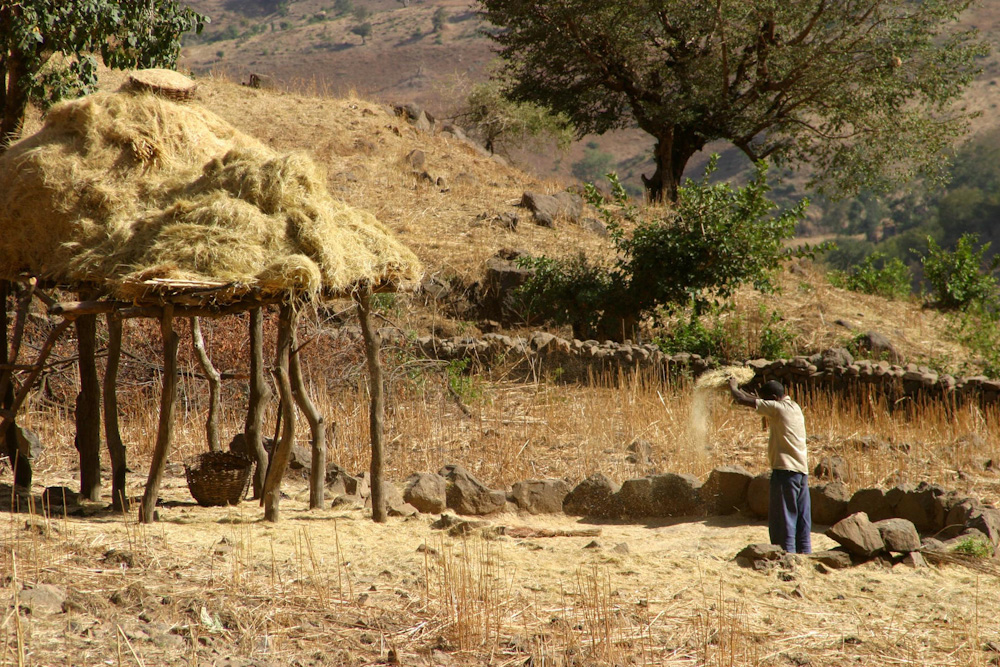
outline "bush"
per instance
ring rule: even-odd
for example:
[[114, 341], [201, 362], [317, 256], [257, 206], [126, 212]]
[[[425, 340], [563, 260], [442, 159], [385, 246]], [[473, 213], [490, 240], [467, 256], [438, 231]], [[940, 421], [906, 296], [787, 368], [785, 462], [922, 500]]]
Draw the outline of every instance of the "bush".
[[974, 234], [964, 234], [958, 241], [954, 251], [948, 251], [941, 248], [931, 237], [927, 237], [928, 253], [921, 257], [925, 279], [938, 306], [945, 309], [963, 309], [975, 303], [985, 304], [989, 307], [995, 306], [997, 299], [997, 280], [992, 274], [1000, 262], [1000, 256], [994, 257], [984, 270], [984, 256], [991, 244], [987, 242], [977, 249], [978, 236]]
[[716, 309], [708, 316], [700, 316], [692, 312], [688, 318], [680, 320], [656, 339], [656, 343], [664, 353], [671, 354], [686, 352], [728, 361], [756, 358], [776, 359], [788, 356], [795, 336], [783, 322], [779, 311], [770, 311], [762, 304], [756, 311], [746, 314], [735, 313], [731, 307]]
[[898, 258], [890, 258], [883, 252], [874, 252], [866, 257], [861, 263], [847, 272], [834, 271], [829, 274], [830, 282], [835, 286], [862, 293], [881, 296], [892, 299], [908, 295], [911, 290], [912, 271]]
[[991, 558], [994, 554], [993, 544], [986, 539], [971, 536], [963, 539], [954, 547], [953, 552], [981, 559], [986, 559]]
[[[728, 183], [708, 183], [718, 161], [714, 155], [703, 179], [696, 183], [689, 179], [681, 189], [673, 212], [663, 217], [645, 218], [630, 202], [615, 175], [610, 175], [613, 204], [609, 205], [593, 186], [587, 186], [588, 202], [597, 209], [607, 227], [616, 258], [610, 266], [591, 264], [584, 257], [566, 261], [542, 257], [525, 260], [522, 264], [535, 269], [535, 275], [519, 290], [524, 304], [538, 317], [574, 327], [574, 335], [619, 340], [636, 336], [640, 319], [692, 305], [696, 314], [710, 304], [727, 300], [740, 285], [749, 284], [762, 291], [773, 291], [772, 273], [789, 257], [811, 255], [815, 249], [805, 246], [795, 250], [784, 249], [783, 242], [793, 236], [796, 223], [803, 217], [807, 201], [774, 215], [775, 204], [767, 197], [766, 165], [758, 162], [755, 175], [745, 187], [735, 189]], [[630, 237], [625, 234], [623, 224], [635, 225]]]

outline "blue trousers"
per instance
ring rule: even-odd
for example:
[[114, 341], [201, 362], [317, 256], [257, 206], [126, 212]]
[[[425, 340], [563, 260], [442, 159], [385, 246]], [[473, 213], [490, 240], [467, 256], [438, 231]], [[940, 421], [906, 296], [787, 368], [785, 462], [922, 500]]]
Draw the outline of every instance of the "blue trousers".
[[770, 543], [781, 547], [790, 553], [811, 553], [811, 503], [808, 484], [808, 476], [802, 473], [775, 469], [771, 474], [768, 518]]

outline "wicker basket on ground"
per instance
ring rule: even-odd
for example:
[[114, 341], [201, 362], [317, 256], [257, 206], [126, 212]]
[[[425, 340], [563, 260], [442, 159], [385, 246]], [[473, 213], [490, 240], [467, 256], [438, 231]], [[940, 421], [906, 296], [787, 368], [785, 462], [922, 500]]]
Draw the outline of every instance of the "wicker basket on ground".
[[235, 505], [241, 502], [246, 493], [251, 477], [253, 462], [247, 458], [228, 452], [207, 452], [194, 457], [185, 462], [186, 478], [190, 492], [199, 505], [204, 506]]

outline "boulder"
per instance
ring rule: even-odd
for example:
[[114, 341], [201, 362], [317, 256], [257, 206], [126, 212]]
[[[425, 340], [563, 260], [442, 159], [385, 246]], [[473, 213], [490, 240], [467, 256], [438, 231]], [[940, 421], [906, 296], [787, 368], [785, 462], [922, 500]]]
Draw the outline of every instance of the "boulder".
[[837, 569], [842, 569], [851, 567], [853, 563], [850, 553], [846, 550], [842, 548], [837, 548], [833, 549], [815, 552], [808, 557], [830, 568]]
[[770, 471], [755, 477], [748, 485], [747, 494], [747, 501], [748, 509], [751, 515], [758, 518], [767, 518], [769, 505], [770, 491]]
[[45, 489], [42, 494], [42, 502], [44, 508], [71, 508], [79, 505], [79, 494], [68, 487], [62, 486], [50, 486]]
[[463, 467], [459, 465], [446, 465], [437, 473], [446, 480], [446, 496], [447, 506], [460, 514], [473, 515], [481, 515], [490, 514], [504, 509], [506, 505], [506, 494], [502, 491], [492, 490], [484, 485]]
[[651, 476], [651, 499], [653, 507], [653, 516], [667, 517], [700, 516], [704, 515], [706, 509], [699, 492], [703, 484], [693, 475], [685, 474], [667, 473]]
[[447, 505], [446, 493], [447, 483], [443, 477], [435, 473], [423, 472], [413, 474], [407, 479], [403, 495], [403, 500], [416, 508], [419, 512], [437, 514], [443, 512]]
[[582, 214], [583, 205], [582, 198], [578, 195], [567, 192], [560, 192], [554, 195], [548, 195], [527, 191], [523, 193], [520, 205], [531, 211], [537, 224], [546, 227], [554, 227], [557, 218], [564, 218], [574, 223], [578, 222]]
[[945, 526], [939, 534], [940, 539], [947, 539], [959, 535], [964, 529], [975, 511], [982, 508], [981, 504], [976, 498], [967, 497], [959, 499], [952, 503], [945, 520]]
[[845, 483], [838, 481], [835, 481], [810, 487], [811, 515], [813, 523], [823, 525], [831, 526], [848, 516], [848, 505], [851, 496]]
[[335, 463], [330, 463], [327, 467], [325, 478], [326, 489], [335, 495], [353, 496], [362, 501], [370, 496], [370, 485], [367, 472], [357, 476], [352, 475]]
[[653, 516], [655, 512], [653, 501], [653, 485], [651, 477], [629, 479], [624, 481], [616, 495], [616, 504], [621, 516], [625, 518], [637, 518]]
[[966, 529], [975, 529], [981, 531], [996, 547], [1000, 542], [1000, 510], [993, 508], [980, 508], [973, 511], [966, 522]]
[[533, 269], [518, 266], [515, 262], [499, 257], [494, 257], [487, 260], [480, 296], [481, 305], [484, 316], [504, 322], [508, 322], [518, 317], [518, 309], [515, 301], [514, 292], [526, 282], [534, 273]]
[[819, 370], [831, 370], [835, 368], [845, 368], [854, 363], [853, 357], [847, 349], [842, 347], [830, 348], [823, 351], [820, 355], [819, 363], [816, 364]]
[[626, 462], [637, 465], [649, 465], [652, 461], [653, 445], [646, 440], [636, 439], [625, 448], [628, 453], [626, 457]]
[[67, 597], [65, 590], [56, 586], [47, 584], [35, 584], [24, 588], [19, 592], [18, 601], [20, 608], [27, 610], [32, 616], [43, 614], [55, 614], [63, 612]]
[[887, 551], [895, 553], [906, 553], [919, 550], [921, 545], [919, 535], [913, 523], [905, 519], [899, 518], [893, 518], [880, 521], [873, 524], [878, 530]]
[[886, 500], [885, 493], [882, 489], [874, 488], [857, 490], [850, 499], [847, 510], [848, 515], [863, 513], [872, 521], [878, 521], [894, 517], [891, 503]]
[[825, 534], [849, 551], [852, 555], [864, 558], [869, 558], [884, 550], [885, 546], [877, 527], [871, 523], [868, 516], [862, 511], [849, 516], [828, 529]]
[[741, 465], [720, 466], [712, 470], [708, 479], [699, 491], [709, 514], [725, 515], [734, 513], [746, 507], [747, 503], [747, 490], [754, 476]]
[[619, 512], [617, 504], [617, 494], [620, 488], [615, 482], [600, 472], [591, 475], [582, 481], [568, 493], [563, 502], [563, 511], [568, 514], [584, 516], [605, 517], [617, 516]]
[[515, 483], [512, 488], [512, 497], [518, 508], [531, 514], [560, 513], [563, 509], [563, 503], [570, 490], [566, 481], [559, 479], [545, 479], [543, 480], [531, 480]]
[[761, 543], [748, 545], [737, 554], [734, 559], [739, 566], [743, 567], [752, 568], [756, 570], [765, 570], [775, 566], [785, 557], [786, 553], [784, 549], [776, 545], [766, 544]]
[[842, 480], [847, 479], [849, 471], [846, 461], [841, 456], [824, 456], [818, 462], [813, 471], [813, 476], [819, 479]]
[[884, 359], [896, 364], [901, 363], [903, 358], [888, 338], [878, 332], [872, 331], [868, 331], [855, 339], [855, 345], [859, 354], [865, 353], [873, 359]]
[[945, 490], [940, 486], [922, 483], [916, 489], [905, 491], [893, 511], [894, 516], [911, 521], [919, 532], [935, 533], [941, 530], [945, 524], [946, 513], [944, 505]]

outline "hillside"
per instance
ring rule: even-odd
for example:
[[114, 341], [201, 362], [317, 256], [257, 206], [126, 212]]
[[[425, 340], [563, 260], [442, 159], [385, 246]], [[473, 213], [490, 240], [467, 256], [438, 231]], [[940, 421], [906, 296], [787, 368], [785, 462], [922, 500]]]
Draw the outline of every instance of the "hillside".
[[[454, 112], [465, 86], [484, 77], [493, 57], [489, 40], [482, 35], [475, 3], [464, 0], [358, 0], [347, 5], [368, 12], [373, 34], [364, 41], [349, 31], [360, 22], [350, 11], [338, 12], [330, 0], [189, 0], [187, 4], [213, 19], [203, 38], [190, 40], [182, 55], [181, 66], [199, 75], [215, 71], [244, 82], [251, 72], [271, 77], [275, 85], [290, 90], [342, 95], [352, 91], [366, 98], [391, 103], [416, 102], [441, 117]], [[516, 160], [536, 173], [573, 181], [571, 166], [586, 159], [606, 160], [624, 180], [639, 188], [639, 174], [654, 171], [649, 156], [652, 144], [647, 134], [637, 130], [623, 130], [600, 136], [585, 136], [561, 155], [544, 146], [516, 153]], [[974, 134], [1000, 125], [995, 87], [1000, 79], [1000, 51], [996, 51], [983, 63], [984, 73], [968, 94], [968, 108], [984, 112], [973, 125]], [[969, 12], [964, 24], [978, 29], [992, 43], [1000, 46], [1000, 11], [994, 3], [983, 2]], [[709, 153], [722, 153], [722, 172], [735, 173], [746, 168], [746, 159], [735, 149], [719, 141], [690, 163], [688, 174], [699, 176]], [[440, 10], [445, 18], [442, 30], [433, 31], [433, 15]]]
[[[659, 665], [696, 666], [987, 665], [1000, 639], [988, 620], [1000, 612], [1000, 566], [992, 559], [956, 559], [952, 564], [912, 567], [905, 560], [881, 558], [840, 570], [794, 555], [761, 570], [743, 567], [734, 558], [746, 545], [767, 542], [766, 522], [746, 515], [625, 520], [530, 514], [508, 507], [469, 532], [439, 530], [427, 513], [374, 525], [362, 500], [347, 498], [309, 512], [307, 483], [293, 472], [284, 487], [281, 523], [264, 523], [255, 502], [208, 510], [192, 503], [181, 462], [204, 449], [205, 385], [189, 359], [183, 373], [176, 448], [171, 454], [155, 525], [106, 510], [108, 498], [67, 508], [37, 503], [29, 514], [11, 512], [10, 469], [0, 469], [0, 643], [0, 665], [211, 665], [241, 667], [402, 665], [581, 666]], [[573, 484], [598, 471], [619, 482], [669, 470], [703, 481], [718, 466], [738, 464], [754, 475], [765, 471], [766, 435], [755, 413], [733, 407], [726, 396], [695, 398], [687, 379], [625, 374], [577, 384], [542, 377], [519, 381], [501, 364], [476, 373], [417, 357], [406, 347], [389, 347], [385, 356], [387, 374], [386, 471], [398, 486], [412, 473], [461, 463], [491, 488], [507, 490], [523, 479], [559, 478]], [[505, 247], [555, 255], [607, 252], [605, 239], [576, 225], [537, 226], [516, 205], [525, 189], [553, 192], [563, 187], [507, 166], [453, 135], [419, 130], [384, 105], [359, 95], [334, 97], [249, 88], [224, 77], [201, 77], [195, 100], [281, 151], [306, 151], [324, 166], [332, 193], [374, 213], [420, 255], [429, 273], [460, 289], [475, 290], [486, 260]], [[1000, 433], [996, 413], [973, 406], [897, 406], [812, 393], [804, 398], [813, 460], [841, 456], [845, 491], [931, 482], [994, 507], [1000, 500]], [[816, 266], [797, 262], [781, 275], [782, 293], [766, 296], [746, 289], [736, 298], [744, 312], [779, 309], [804, 352], [844, 343], [858, 330], [881, 330], [911, 359], [960, 365], [969, 355], [947, 339], [945, 318], [911, 300], [889, 301], [833, 288]], [[356, 474], [369, 462], [367, 396], [362, 352], [348, 330], [306, 317], [305, 367], [309, 385], [330, 425], [329, 460]], [[77, 488], [72, 419], [75, 376], [69, 349], [46, 390], [34, 399], [22, 422], [40, 434], [46, 446], [36, 461], [36, 485]], [[129, 494], [139, 496], [153, 447], [159, 344], [152, 328], [129, 322], [134, 335], [125, 356], [142, 371], [123, 391], [121, 413], [129, 460]], [[226, 385], [222, 424], [227, 437], [243, 428], [246, 367], [242, 328], [230, 318], [206, 323], [206, 338], [217, 362], [232, 373]], [[427, 293], [402, 298], [384, 319], [412, 336], [432, 330], [475, 335], [479, 324]], [[513, 231], [491, 222], [509, 212], [522, 218]], [[430, 180], [412, 167], [414, 150], [423, 151]], [[122, 73], [103, 72], [102, 87], [120, 86]], [[816, 525], [814, 549], [834, 546]]]

